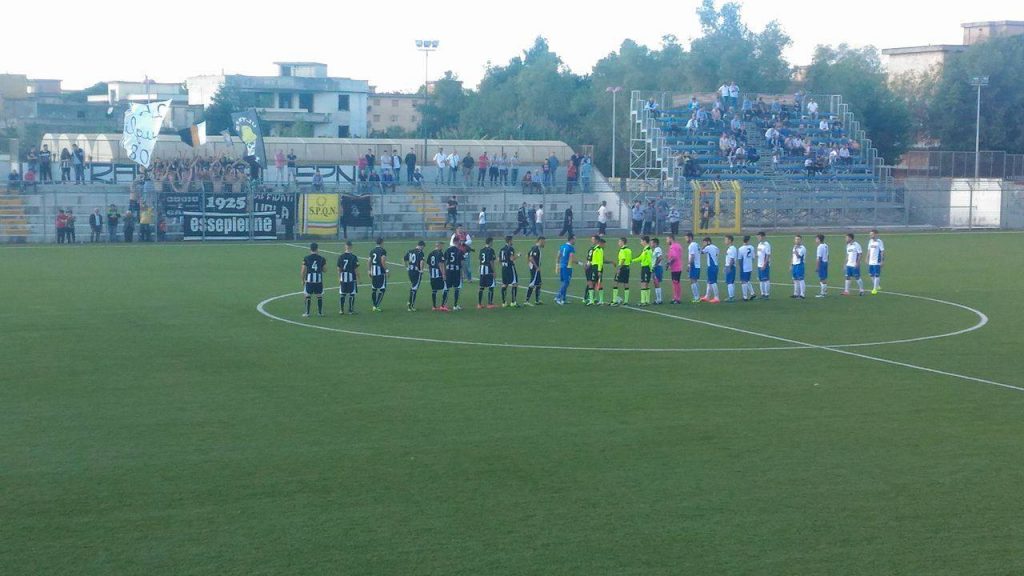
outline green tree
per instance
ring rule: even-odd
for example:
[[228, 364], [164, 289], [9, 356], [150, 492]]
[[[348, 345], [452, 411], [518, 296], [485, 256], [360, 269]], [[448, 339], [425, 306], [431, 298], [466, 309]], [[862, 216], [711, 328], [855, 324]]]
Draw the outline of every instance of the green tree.
[[461, 80], [451, 71], [446, 71], [443, 77], [433, 83], [433, 91], [427, 99], [425, 104], [419, 105], [420, 119], [420, 128], [418, 136], [437, 138], [458, 128], [460, 116], [467, 103], [468, 96]]
[[995, 39], [969, 47], [966, 51], [947, 60], [929, 110], [929, 124], [933, 136], [939, 139], [944, 149], [969, 150], [974, 148], [977, 90], [968, 83], [974, 76], [989, 76], [989, 85], [982, 89], [980, 139], [981, 148], [987, 150], [1003, 150], [1009, 153], [1024, 153], [1024, 124], [1021, 120], [1021, 112], [1024, 108], [1024, 36]]
[[703, 0], [696, 12], [702, 29], [702, 36], [692, 41], [689, 61], [690, 83], [694, 91], [712, 91], [726, 81], [735, 80], [742, 89], [761, 92], [780, 92], [787, 89], [791, 81], [790, 66], [783, 56], [783, 51], [791, 44], [791, 40], [776, 21], [769, 22], [761, 32], [751, 31], [742, 20], [741, 7], [737, 2], [727, 2], [717, 9], [713, 0]]
[[204, 110], [204, 118], [207, 123], [207, 134], [218, 134], [233, 127], [231, 114], [255, 106], [256, 102], [253, 94], [240, 91], [223, 84], [214, 95], [211, 104]]
[[838, 47], [818, 46], [807, 72], [805, 87], [809, 93], [826, 94], [841, 94], [848, 103], [882, 157], [890, 164], [895, 164], [910, 144], [911, 130], [911, 121], [906, 102], [894, 93], [887, 82], [887, 76], [881, 64], [878, 50], [872, 46], [853, 48], [841, 43]]

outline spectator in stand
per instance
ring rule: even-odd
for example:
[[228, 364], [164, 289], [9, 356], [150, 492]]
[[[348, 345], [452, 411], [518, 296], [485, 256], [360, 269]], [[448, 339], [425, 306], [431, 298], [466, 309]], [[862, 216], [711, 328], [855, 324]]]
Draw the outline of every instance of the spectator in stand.
[[543, 204], [539, 204], [535, 212], [534, 218], [533, 235], [536, 236], [542, 236], [544, 233], [544, 211]]
[[781, 133], [776, 128], [772, 126], [767, 129], [764, 135], [765, 139], [771, 147], [775, 148], [780, 145], [780, 141]]
[[94, 208], [94, 212], [89, 216], [89, 224], [91, 233], [90, 236], [90, 242], [95, 243], [99, 242], [101, 237], [103, 222], [103, 217], [100, 212], [100, 208]]
[[524, 201], [517, 212], [517, 227], [512, 234], [513, 236], [521, 231], [524, 236], [529, 233], [529, 219], [527, 205]]
[[603, 235], [607, 233], [607, 226], [611, 213], [607, 206], [607, 201], [602, 201], [597, 211], [598, 234]]
[[120, 214], [115, 204], [111, 204], [107, 210], [107, 219], [108, 241], [112, 243], [117, 241], [117, 232], [118, 224], [121, 218]]
[[533, 181], [533, 176], [531, 171], [527, 171], [524, 176], [522, 180], [522, 189], [523, 193], [527, 193], [532, 192], [535, 184]]
[[700, 105], [698, 101], [696, 96], [692, 96], [689, 105], [689, 109], [691, 113], [694, 112], [700, 108]]
[[21, 176], [16, 168], [12, 168], [11, 172], [8, 175], [8, 192], [14, 192], [20, 190], [21, 186]]
[[571, 205], [565, 209], [563, 216], [563, 223], [562, 228], [559, 234], [559, 237], [566, 236], [573, 236], [574, 234], [573, 226], [574, 222], [574, 217]]
[[287, 177], [287, 181], [289, 184], [297, 181], [297, 157], [294, 152], [294, 148], [290, 150], [286, 157]]
[[285, 170], [287, 161], [284, 151], [279, 148], [275, 154], [275, 163], [277, 182], [286, 182], [287, 178]]
[[67, 215], [63, 209], [59, 209], [55, 221], [56, 237], [58, 245], [65, 243], [66, 237]]
[[367, 168], [370, 173], [374, 173], [376, 166], [376, 156], [371, 149], [368, 148], [365, 156], [367, 163]]
[[490, 160], [485, 150], [479, 157], [477, 161], [478, 174], [477, 181], [477, 186], [482, 187], [486, 184], [486, 180], [489, 164], [490, 166]]
[[631, 229], [631, 235], [635, 236], [641, 234], [643, 223], [643, 209], [639, 200], [636, 200], [630, 210], [632, 226]]
[[840, 148], [838, 153], [840, 164], [850, 164], [852, 159], [851, 158], [851, 154], [848, 145], [844, 143]]
[[496, 153], [496, 156], [492, 158], [488, 170], [489, 182], [491, 186], [497, 186], [499, 182], [499, 176], [500, 158]]
[[667, 220], [669, 225], [669, 230], [672, 235], [677, 235], [679, 232], [679, 227], [681, 219], [681, 214], [679, 210], [675, 205], [669, 208]]
[[84, 184], [85, 153], [83, 149], [76, 144], [72, 144], [72, 166], [74, 171], [75, 185]]
[[527, 210], [527, 214], [530, 231], [530, 235], [536, 235], [536, 207], [528, 207]]
[[39, 165], [39, 172], [40, 182], [44, 184], [48, 182], [52, 184], [53, 183], [52, 170], [52, 154], [49, 149], [48, 145], [44, 144], [38, 155]]
[[413, 183], [414, 179], [414, 174], [416, 170], [417, 157], [413, 150], [411, 150], [405, 155], [404, 162], [406, 167], [407, 183]]
[[807, 156], [804, 161], [804, 167], [806, 174], [808, 178], [814, 175], [819, 172], [819, 169], [813, 158], [811, 156]]
[[77, 219], [71, 208], [66, 209], [66, 230], [65, 228], [66, 243], [77, 244], [76, 233], [76, 221]]
[[135, 226], [135, 219], [133, 214], [130, 210], [125, 212], [124, 217], [123, 230], [124, 242], [129, 243], [133, 242]]
[[141, 212], [139, 216], [140, 232], [140, 240], [143, 242], [153, 242], [153, 218], [154, 216], [152, 208], [143, 202]]
[[519, 182], [519, 161], [518, 152], [514, 152], [508, 163], [510, 172], [510, 182], [512, 186]]
[[482, 237], [484, 237], [487, 231], [487, 226], [488, 224], [487, 219], [486, 206], [482, 207], [478, 215], [478, 234]]
[[472, 186], [472, 182], [473, 170], [476, 164], [476, 162], [472, 155], [472, 153], [467, 151], [466, 155], [462, 158], [461, 165], [463, 184], [464, 188], [468, 188]]
[[735, 81], [731, 81], [728, 87], [729, 99], [729, 109], [734, 112], [738, 109], [739, 105], [739, 101], [740, 89]]
[[557, 186], [557, 171], [559, 167], [559, 161], [553, 151], [549, 156], [547, 161], [549, 169], [549, 174], [550, 182], [551, 186]]
[[502, 186], [508, 186], [509, 166], [509, 162], [507, 154], [503, 152], [497, 160], [498, 174], [498, 180]]
[[542, 161], [541, 167], [538, 171], [541, 175], [542, 179], [541, 180], [543, 187], [549, 187], [551, 184], [550, 167], [547, 161]]
[[316, 168], [314, 174], [312, 181], [312, 186], [314, 191], [318, 192], [322, 192], [324, 188], [324, 180], [319, 168]]
[[423, 183], [423, 176], [421, 172], [421, 168], [417, 165], [412, 176], [412, 180], [414, 185], [422, 187]]
[[714, 211], [709, 202], [706, 200], [701, 203], [700, 213], [699, 230], [708, 230], [710, 221], [714, 215]]
[[591, 191], [592, 165], [591, 159], [587, 156], [581, 165], [580, 172], [580, 179], [583, 193], [588, 193]]
[[38, 153], [36, 147], [32, 146], [27, 154], [26, 159], [28, 166], [28, 170], [33, 172], [34, 174], [38, 175], [39, 169], [39, 162]]
[[731, 145], [731, 141], [728, 134], [724, 131], [719, 138], [719, 149], [721, 157], [725, 158], [729, 158], [731, 155], [733, 146]]
[[569, 163], [567, 168], [566, 185], [566, 193], [572, 193], [574, 189], [577, 179], [577, 166], [573, 163]]
[[743, 100], [742, 107], [742, 117], [744, 121], [749, 121], [753, 119], [754, 115], [754, 107], [753, 103], [749, 98], [749, 96], [745, 96]]
[[655, 212], [654, 199], [648, 201], [646, 205], [643, 206], [642, 216], [643, 220], [642, 227], [642, 234], [649, 234], [653, 233]]
[[820, 132], [825, 133], [831, 133], [831, 125], [828, 119], [822, 116], [818, 124], [818, 128]]
[[669, 206], [667, 201], [662, 197], [660, 197], [655, 206], [655, 228], [654, 232], [657, 234], [662, 234], [664, 233], [669, 212]]
[[658, 104], [652, 96], [645, 104], [645, 110], [649, 112], [652, 117], [657, 118], [659, 117]]
[[458, 202], [455, 195], [451, 195], [447, 202], [447, 212], [445, 225], [446, 229], [450, 223], [453, 230], [456, 228], [458, 220]]
[[739, 115], [733, 115], [730, 122], [730, 129], [732, 133], [735, 137], [740, 138], [744, 136], [743, 122], [740, 119]]
[[806, 110], [808, 115], [813, 119], [817, 120], [819, 107], [817, 102], [813, 99], [809, 99], [806, 106]]
[[460, 167], [461, 157], [457, 151], [453, 149], [452, 153], [447, 156], [446, 163], [448, 176], [447, 177], [447, 184], [454, 187], [458, 173]]
[[444, 183], [445, 173], [445, 169], [447, 166], [447, 160], [448, 158], [444, 151], [444, 147], [440, 147], [434, 156], [433, 160], [436, 166], [437, 171], [435, 175], [435, 184], [439, 185]]
[[392, 163], [391, 167], [395, 183], [400, 183], [401, 179], [401, 175], [402, 159], [399, 154], [397, 149], [394, 149], [392, 155]]
[[369, 189], [374, 192], [379, 191], [383, 191], [382, 182], [380, 174], [376, 171], [372, 171], [369, 176], [368, 183]]
[[390, 168], [384, 168], [383, 173], [381, 177], [381, 186], [382, 192], [387, 192], [390, 188], [390, 191], [395, 192], [396, 190], [396, 183], [394, 175]]

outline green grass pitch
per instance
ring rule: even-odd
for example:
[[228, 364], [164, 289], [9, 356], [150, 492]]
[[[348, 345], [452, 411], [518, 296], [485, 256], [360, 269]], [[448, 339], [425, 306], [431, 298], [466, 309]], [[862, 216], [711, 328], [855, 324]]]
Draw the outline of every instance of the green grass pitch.
[[[777, 260], [772, 301], [729, 305], [661, 306], [646, 311], [551, 304], [539, 308], [475, 311], [477, 284], [467, 285], [461, 314], [431, 314], [425, 285], [415, 315], [405, 311], [405, 271], [395, 268], [381, 314], [369, 313], [369, 289], [361, 288], [358, 317], [337, 316], [337, 280], [328, 283], [325, 318], [301, 319], [302, 299], [296, 293], [303, 247], [284, 244], [39, 246], [0, 248], [0, 573], [13, 575], [90, 574], [611, 574], [1024, 574], [1024, 392], [997, 384], [1023, 387], [1024, 311], [1020, 303], [1024, 250], [1019, 233], [884, 235], [888, 258], [880, 296], [794, 301], [787, 298], [789, 236], [772, 236]], [[556, 290], [553, 267], [558, 241], [550, 240], [544, 258], [545, 290]], [[833, 287], [840, 283], [842, 237], [831, 234]], [[412, 242], [386, 243], [394, 262]], [[256, 306], [263, 301], [266, 314], [330, 330], [302, 327], [262, 315]], [[582, 271], [578, 269], [570, 293], [583, 294]], [[431, 340], [473, 341], [490, 346], [438, 343]]]

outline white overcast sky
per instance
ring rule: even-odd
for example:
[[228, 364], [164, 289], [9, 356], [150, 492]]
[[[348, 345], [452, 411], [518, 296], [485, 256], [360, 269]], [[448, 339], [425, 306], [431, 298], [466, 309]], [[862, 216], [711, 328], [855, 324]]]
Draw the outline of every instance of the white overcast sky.
[[[81, 88], [102, 80], [140, 80], [146, 75], [160, 82], [178, 82], [189, 76], [222, 72], [255, 75], [275, 75], [274, 60], [308, 60], [328, 63], [330, 75], [364, 79], [381, 90], [413, 91], [423, 84], [423, 57], [414, 47], [415, 38], [439, 39], [441, 48], [430, 56], [430, 78], [451, 69], [471, 87], [479, 83], [488, 61], [503, 64], [529, 46], [537, 35], [543, 35], [570, 68], [583, 74], [628, 37], [655, 48], [664, 34], [675, 34], [684, 44], [701, 32], [694, 12], [700, 0], [561, 1], [520, 0], [509, 2], [458, 0], [446, 2], [396, 0], [342, 1], [240, 2], [182, 0], [106, 4], [76, 0], [52, 0], [44, 5], [18, 0], [6, 3], [2, 11], [5, 26], [0, 38], [0, 72], [23, 73], [33, 78], [63, 78], [65, 88]], [[988, 20], [1024, 20], [1024, 3], [1004, 0], [973, 0], [969, 2], [870, 0], [837, 3], [789, 0], [748, 0], [743, 3], [744, 20], [758, 31], [767, 22], [776, 18], [795, 41], [786, 55], [792, 64], [807, 64], [817, 44], [875, 45], [880, 48], [962, 42], [961, 23]], [[243, 23], [255, 15], [259, 22], [247, 29]]]

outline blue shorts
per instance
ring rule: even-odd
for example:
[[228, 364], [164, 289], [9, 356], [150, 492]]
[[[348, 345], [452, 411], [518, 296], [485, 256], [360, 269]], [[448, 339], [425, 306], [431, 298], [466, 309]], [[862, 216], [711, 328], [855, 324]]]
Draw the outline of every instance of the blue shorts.
[[660, 283], [663, 279], [663, 266], [655, 266], [653, 269], [653, 274], [655, 279]]
[[820, 281], [824, 281], [828, 279], [828, 262], [820, 262], [817, 267], [817, 273]]
[[741, 282], [750, 282], [752, 276], [752, 272], [750, 271], [742, 271], [741, 270], [740, 275]]
[[759, 268], [758, 271], [758, 277], [760, 282], [766, 282], [770, 280], [770, 266], [765, 266], [763, 269]]
[[735, 266], [726, 266], [725, 279], [726, 284], [731, 285], [735, 283], [736, 275], [736, 270]]
[[804, 280], [805, 276], [805, 264], [797, 264], [792, 266], [792, 276], [794, 280]]
[[706, 271], [707, 279], [707, 283], [712, 284], [718, 284], [718, 266], [709, 266]]
[[566, 283], [570, 282], [573, 274], [573, 269], [568, 267], [564, 267], [560, 272], [560, 279], [562, 283]]
[[700, 268], [691, 266], [688, 270], [688, 276], [690, 280], [699, 280], [700, 276]]
[[881, 265], [869, 265], [869, 275], [872, 277], [880, 277], [881, 273]]
[[846, 266], [846, 278], [860, 278], [861, 276], [860, 270], [859, 266]]

